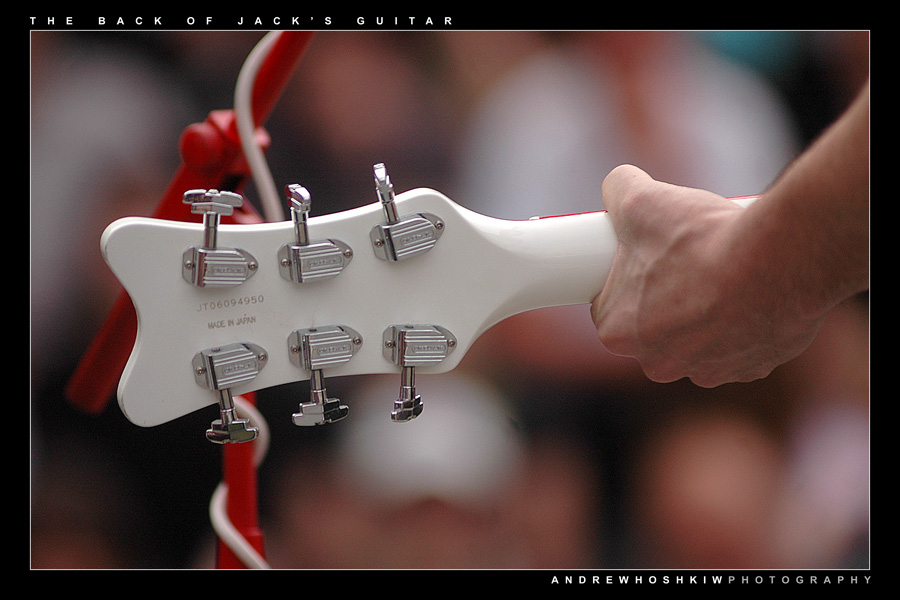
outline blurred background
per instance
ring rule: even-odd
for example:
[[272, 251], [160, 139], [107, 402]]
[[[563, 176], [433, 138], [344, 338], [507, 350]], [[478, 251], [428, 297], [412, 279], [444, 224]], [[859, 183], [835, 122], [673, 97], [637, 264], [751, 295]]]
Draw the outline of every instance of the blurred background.
[[[260, 470], [260, 506], [269, 562], [280, 568], [861, 568], [869, 567], [869, 324], [867, 294], [838, 307], [809, 351], [760, 382], [703, 390], [685, 382], [651, 384], [633, 361], [609, 355], [596, 339], [587, 307], [539, 310], [500, 323], [479, 340], [456, 372], [420, 382], [429, 391], [423, 415], [399, 432], [386, 419], [398, 382], [371, 378], [330, 379], [328, 389], [350, 406], [350, 418], [326, 428], [296, 429], [288, 418], [308, 392], [299, 384], [258, 393], [258, 404], [272, 431], [272, 446]], [[496, 217], [517, 218], [601, 209], [600, 181], [617, 164], [633, 162], [656, 178], [732, 196], [761, 193], [787, 163], [846, 107], [869, 74], [868, 31], [752, 32], [318, 31], [265, 127], [273, 140], [267, 154], [277, 186], [298, 182], [310, 189], [318, 212], [334, 212], [374, 202], [370, 167], [384, 161], [397, 190], [434, 187], [465, 207]], [[126, 421], [113, 399], [100, 415], [87, 415], [67, 402], [62, 390], [120, 290], [98, 251], [101, 231], [118, 216], [151, 214], [180, 162], [178, 139], [185, 126], [205, 120], [211, 110], [231, 108], [239, 69], [263, 32], [33, 32], [31, 36], [31, 340], [30, 564], [34, 568], [211, 568], [214, 539], [207, 512], [209, 499], [221, 476], [221, 450], [203, 436], [216, 407], [149, 430]]]

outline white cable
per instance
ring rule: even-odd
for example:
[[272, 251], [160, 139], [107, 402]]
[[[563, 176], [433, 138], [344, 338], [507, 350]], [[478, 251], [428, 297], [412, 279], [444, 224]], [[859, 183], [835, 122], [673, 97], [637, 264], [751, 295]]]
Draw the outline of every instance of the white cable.
[[255, 441], [255, 446], [254, 464], [260, 464], [269, 450], [270, 436], [267, 422], [256, 406], [241, 396], [234, 396], [235, 409], [240, 409], [239, 413], [249, 420], [251, 425], [257, 427], [259, 431], [258, 435]]
[[[236, 86], [234, 103], [236, 122], [242, 148], [258, 191], [265, 220], [272, 222], [285, 220], [279, 195], [261, 147], [256, 142], [252, 110], [252, 95], [257, 74], [261, 65], [280, 33], [276, 31], [265, 35], [250, 53], [239, 74]], [[211, 498], [209, 509], [210, 520], [217, 536], [248, 568], [267, 569], [271, 568], [262, 556], [232, 524], [227, 513], [227, 484], [223, 481], [218, 485]], [[260, 430], [255, 442], [254, 464], [259, 464], [267, 453], [269, 442], [269, 431], [265, 420], [253, 404], [239, 396], [234, 398], [236, 408]]]
[[214, 529], [218, 537], [238, 558], [246, 567], [253, 569], [267, 569], [271, 568], [263, 557], [231, 523], [226, 516], [225, 506], [227, 499], [227, 487], [224, 483], [220, 483], [215, 490], [210, 503], [210, 515]]
[[[271, 567], [265, 559], [232, 524], [228, 517], [226, 504], [228, 489], [225, 482], [221, 482], [214, 492], [210, 502], [209, 511], [210, 518], [214, 531], [221, 541], [248, 567], [254, 569], [270, 569]], [[268, 451], [270, 437], [268, 427], [264, 418], [254, 405], [237, 395], [234, 399], [235, 407], [243, 416], [249, 420], [251, 425], [257, 427], [259, 432], [255, 442], [254, 464], [260, 464]]]
[[249, 54], [239, 74], [236, 86], [234, 102], [237, 127], [242, 147], [259, 194], [264, 220], [271, 222], [277, 222], [285, 219], [281, 199], [262, 150], [256, 142], [252, 110], [252, 95], [257, 74], [263, 61], [282, 32], [274, 31], [265, 35]]

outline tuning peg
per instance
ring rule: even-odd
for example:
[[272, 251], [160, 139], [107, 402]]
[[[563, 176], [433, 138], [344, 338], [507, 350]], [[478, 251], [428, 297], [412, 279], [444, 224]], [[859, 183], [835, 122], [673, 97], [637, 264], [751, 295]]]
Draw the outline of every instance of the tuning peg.
[[297, 184], [291, 184], [285, 187], [290, 206], [290, 211], [295, 232], [295, 236], [298, 244], [305, 247], [309, 243], [308, 230], [308, 216], [311, 206], [311, 197], [307, 189]]
[[289, 337], [288, 342], [292, 362], [310, 371], [310, 402], [301, 403], [298, 412], [292, 415], [293, 424], [300, 426], [317, 425], [335, 422], [347, 416], [349, 409], [336, 398], [329, 398], [325, 387], [322, 369], [338, 367], [350, 360], [362, 344], [362, 338], [357, 332], [347, 326], [327, 326], [293, 331]]
[[235, 208], [242, 206], [244, 200], [239, 194], [212, 189], [208, 190], [197, 189], [187, 191], [183, 196], [183, 203], [191, 205], [191, 213], [203, 215], [204, 234], [202, 244], [198, 247], [189, 248], [183, 255], [182, 275], [186, 280], [199, 287], [222, 287], [239, 285], [255, 273], [258, 263], [252, 255], [240, 249], [217, 247], [218, 230], [221, 216], [233, 214]]
[[394, 200], [395, 196], [393, 186], [389, 177], [384, 163], [379, 163], [373, 166], [375, 181], [376, 193], [381, 203], [387, 224], [392, 224], [397, 222], [399, 218]]
[[446, 328], [430, 325], [395, 325], [386, 329], [383, 335], [383, 350], [385, 357], [401, 367], [401, 384], [398, 399], [394, 401], [394, 407], [391, 413], [391, 419], [396, 422], [402, 422], [412, 420], [421, 414], [423, 407], [421, 396], [416, 393], [415, 382], [415, 368], [435, 365], [445, 359], [456, 346], [456, 339]]
[[382, 206], [385, 222], [374, 226], [370, 232], [370, 236], [376, 256], [383, 260], [394, 262], [408, 259], [427, 252], [434, 246], [444, 230], [445, 225], [443, 221], [434, 215], [427, 213], [419, 213], [400, 217], [396, 206], [393, 185], [383, 163], [377, 163], [374, 168], [376, 194]]
[[295, 235], [295, 243], [283, 245], [280, 249], [278, 255], [282, 276], [287, 279], [299, 283], [333, 278], [339, 274], [352, 258], [353, 252], [349, 246], [337, 240], [323, 240], [311, 241], [308, 232], [308, 215], [311, 205], [310, 195], [307, 189], [297, 184], [290, 184], [285, 189], [290, 205], [290, 209]]
[[349, 408], [341, 403], [338, 398], [329, 398], [325, 389], [321, 370], [312, 370], [310, 380], [310, 402], [301, 403], [298, 411], [292, 415], [292, 422], [298, 426], [311, 426], [332, 423], [345, 418], [349, 412]]
[[243, 206], [243, 197], [235, 192], [221, 191], [214, 189], [193, 189], [186, 191], [183, 195], [183, 203], [191, 205], [193, 214], [201, 214], [210, 211], [228, 215], [232, 214], [234, 209]]
[[198, 384], [219, 393], [220, 419], [214, 420], [206, 433], [206, 437], [212, 442], [221, 444], [251, 441], [257, 437], [259, 429], [250, 426], [249, 420], [236, 417], [232, 391], [233, 387], [253, 380], [267, 361], [267, 354], [262, 348], [254, 344], [238, 343], [218, 347], [198, 352], [192, 362], [195, 378]]
[[220, 391], [220, 418], [213, 421], [206, 433], [207, 440], [217, 444], [231, 443], [240, 443], [254, 440], [258, 435], [258, 428], [250, 426], [248, 419], [240, 419], [235, 416], [233, 395], [229, 389]]
[[407, 422], [419, 416], [423, 410], [423, 406], [421, 396], [416, 393], [415, 382], [415, 371], [414, 367], [404, 366], [401, 371], [401, 384], [398, 399], [394, 401], [394, 406], [390, 416], [392, 421], [397, 422]]
[[183, 197], [183, 203], [191, 205], [191, 212], [195, 214], [203, 214], [204, 236], [203, 248], [216, 248], [218, 226], [222, 215], [232, 215], [235, 208], [242, 206], [243, 198], [238, 194], [231, 192], [219, 191], [214, 189], [206, 190], [199, 189], [186, 191]]

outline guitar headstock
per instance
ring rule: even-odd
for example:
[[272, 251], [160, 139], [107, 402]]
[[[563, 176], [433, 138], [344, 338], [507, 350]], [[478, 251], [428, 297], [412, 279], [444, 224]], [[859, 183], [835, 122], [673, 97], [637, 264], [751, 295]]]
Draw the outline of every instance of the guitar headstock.
[[395, 195], [383, 167], [376, 166], [377, 202], [340, 213], [309, 218], [310, 194], [300, 186], [287, 187], [292, 212], [289, 222], [220, 225], [217, 217], [234, 207], [234, 195], [213, 190], [192, 190], [184, 195], [203, 222], [192, 223], [133, 217], [117, 220], [106, 229], [100, 242], [104, 258], [133, 300], [138, 319], [138, 336], [118, 389], [119, 405], [129, 420], [140, 426], [155, 426], [218, 402], [224, 418], [210, 433], [212, 441], [235, 441], [227, 436], [241, 424], [231, 422], [231, 396], [309, 379], [312, 395], [292, 417], [297, 425], [327, 423], [344, 417], [347, 408], [325, 394], [324, 377], [398, 373], [400, 390], [391, 415], [396, 421], [412, 418], [422, 410], [415, 386], [414, 373], [440, 373], [454, 369], [476, 339], [494, 323], [519, 312], [545, 306], [590, 302], [605, 282], [615, 249], [615, 236], [604, 212], [528, 221], [508, 221], [486, 217], [461, 207], [439, 192], [423, 188]]

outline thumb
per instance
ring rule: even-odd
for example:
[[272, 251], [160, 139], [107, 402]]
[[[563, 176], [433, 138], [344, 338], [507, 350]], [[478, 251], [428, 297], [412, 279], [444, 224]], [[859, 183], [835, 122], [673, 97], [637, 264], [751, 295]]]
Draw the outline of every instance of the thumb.
[[611, 212], [616, 212], [627, 199], [636, 196], [638, 191], [654, 183], [653, 179], [644, 170], [629, 164], [624, 164], [615, 168], [607, 175], [602, 184], [601, 191], [604, 208]]
[[605, 178], [601, 188], [603, 206], [608, 213], [614, 229], [620, 242], [630, 239], [634, 233], [635, 228], [641, 228], [647, 225], [647, 217], [653, 215], [653, 206], [656, 199], [654, 192], [660, 184], [640, 168], [630, 165], [621, 165], [612, 170]]

